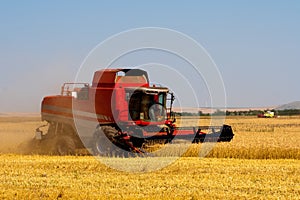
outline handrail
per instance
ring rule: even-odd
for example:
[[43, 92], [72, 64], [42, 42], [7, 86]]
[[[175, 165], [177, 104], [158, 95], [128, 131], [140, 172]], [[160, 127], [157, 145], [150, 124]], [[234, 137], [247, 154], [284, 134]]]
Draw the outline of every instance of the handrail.
[[[65, 82], [61, 88], [61, 95], [64, 96], [64, 95], [66, 96], [70, 96], [73, 94], [71, 93], [81, 88], [88, 88], [89, 86], [89, 84], [88, 83], [78, 82], [80, 83], [71, 82], [67, 82], [66, 84]], [[79, 87], [75, 87], [75, 85], [83, 85], [83, 87], [77, 88]], [[72, 87], [70, 90], [70, 85], [72, 85]]]

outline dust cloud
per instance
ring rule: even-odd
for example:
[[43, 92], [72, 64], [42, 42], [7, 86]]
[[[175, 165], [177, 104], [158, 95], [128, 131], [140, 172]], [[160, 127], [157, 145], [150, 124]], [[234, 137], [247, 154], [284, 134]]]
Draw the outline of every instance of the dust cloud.
[[39, 116], [31, 116], [29, 117], [25, 116], [17, 117], [8, 115], [1, 115], [0, 120], [0, 154], [13, 153], [21, 154], [26, 153], [30, 153], [31, 149], [31, 145], [33, 144], [34, 140], [35, 133], [35, 129], [42, 123]]

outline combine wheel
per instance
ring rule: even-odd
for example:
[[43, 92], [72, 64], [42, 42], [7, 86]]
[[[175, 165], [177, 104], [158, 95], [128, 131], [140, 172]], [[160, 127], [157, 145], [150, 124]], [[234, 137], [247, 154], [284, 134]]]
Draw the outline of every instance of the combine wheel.
[[73, 138], [70, 136], [57, 136], [55, 139], [55, 153], [59, 155], [74, 155], [75, 153], [75, 144]]
[[93, 153], [94, 155], [107, 156], [117, 156], [117, 147], [114, 146], [112, 142], [115, 140], [114, 137], [115, 136], [119, 133], [118, 132], [114, 127], [108, 126], [104, 126], [100, 127], [99, 125], [94, 133], [93, 143], [92, 147]]

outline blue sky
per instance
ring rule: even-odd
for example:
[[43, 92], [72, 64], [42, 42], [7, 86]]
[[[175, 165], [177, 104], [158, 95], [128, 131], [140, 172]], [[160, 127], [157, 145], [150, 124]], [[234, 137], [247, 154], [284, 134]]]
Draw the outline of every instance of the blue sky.
[[178, 3], [174, 1], [43, 1], [0, 1], [0, 65], [1, 69], [0, 80], [0, 112], [39, 112], [41, 97], [51, 94], [58, 94], [62, 83], [73, 80], [79, 67], [86, 56], [98, 43], [119, 32], [134, 28], [154, 26], [173, 29], [188, 35], [193, 38], [205, 48], [218, 66], [224, 81], [227, 95], [227, 105], [231, 107], [251, 107], [277, 105], [286, 103], [300, 99], [299, 85], [300, 63], [300, 2], [292, 1], [190, 1]]

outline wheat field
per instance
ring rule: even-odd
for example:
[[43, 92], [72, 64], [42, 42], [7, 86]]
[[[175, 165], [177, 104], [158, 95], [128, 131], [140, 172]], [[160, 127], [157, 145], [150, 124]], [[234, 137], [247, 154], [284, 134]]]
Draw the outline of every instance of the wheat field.
[[[211, 152], [205, 157], [222, 158], [258, 159], [300, 159], [300, 116], [287, 116], [276, 118], [261, 118], [241, 116], [237, 117], [227, 117], [225, 120], [225, 124], [231, 125], [235, 135], [232, 141], [228, 143], [219, 143], [215, 144]], [[210, 118], [204, 117], [199, 122], [188, 118], [183, 118], [178, 123], [179, 126], [184, 124], [188, 126], [205, 125], [209, 125], [210, 121]], [[199, 152], [201, 149], [201, 144], [199, 145], [192, 145], [189, 150], [185, 155], [188, 156], [199, 156]], [[192, 120], [195, 123], [191, 123]]]
[[[1, 155], [0, 168], [0, 195], [1, 199], [117, 199], [300, 199], [300, 161], [288, 159], [266, 160], [227, 159], [207, 158], [203, 159], [183, 157], [162, 170], [148, 173], [126, 173], [112, 169], [100, 163], [92, 157], [88, 156], [66, 156], [62, 157], [52, 156], [41, 156]], [[139, 162], [141, 158], [130, 158], [132, 164]], [[117, 163], [127, 158], [114, 158]]]
[[[114, 163], [126, 163], [123, 167], [129, 169], [147, 161], [148, 162], [158, 163], [169, 158], [178, 152], [183, 156], [161, 169], [150, 172], [126, 172], [113, 169], [100, 162], [91, 156], [61, 156], [33, 155], [23, 155], [18, 153], [18, 143], [32, 138], [36, 127], [41, 124], [38, 117], [19, 118], [13, 117], [0, 117], [0, 199], [7, 199], [300, 199], [300, 116], [294, 117], [284, 117], [273, 119], [260, 119], [252, 117], [228, 117], [225, 122], [231, 125], [235, 134], [234, 139], [228, 143], [217, 143], [205, 158], [199, 158], [199, 153], [203, 148], [203, 144], [187, 146], [187, 152], [182, 152], [182, 144], [171, 144], [170, 149], [170, 155], [166, 154], [161, 157], [145, 158], [111, 158]], [[177, 124], [193, 125], [189, 119], [183, 119]], [[200, 120], [202, 126], [209, 122], [209, 119], [204, 118]]]

